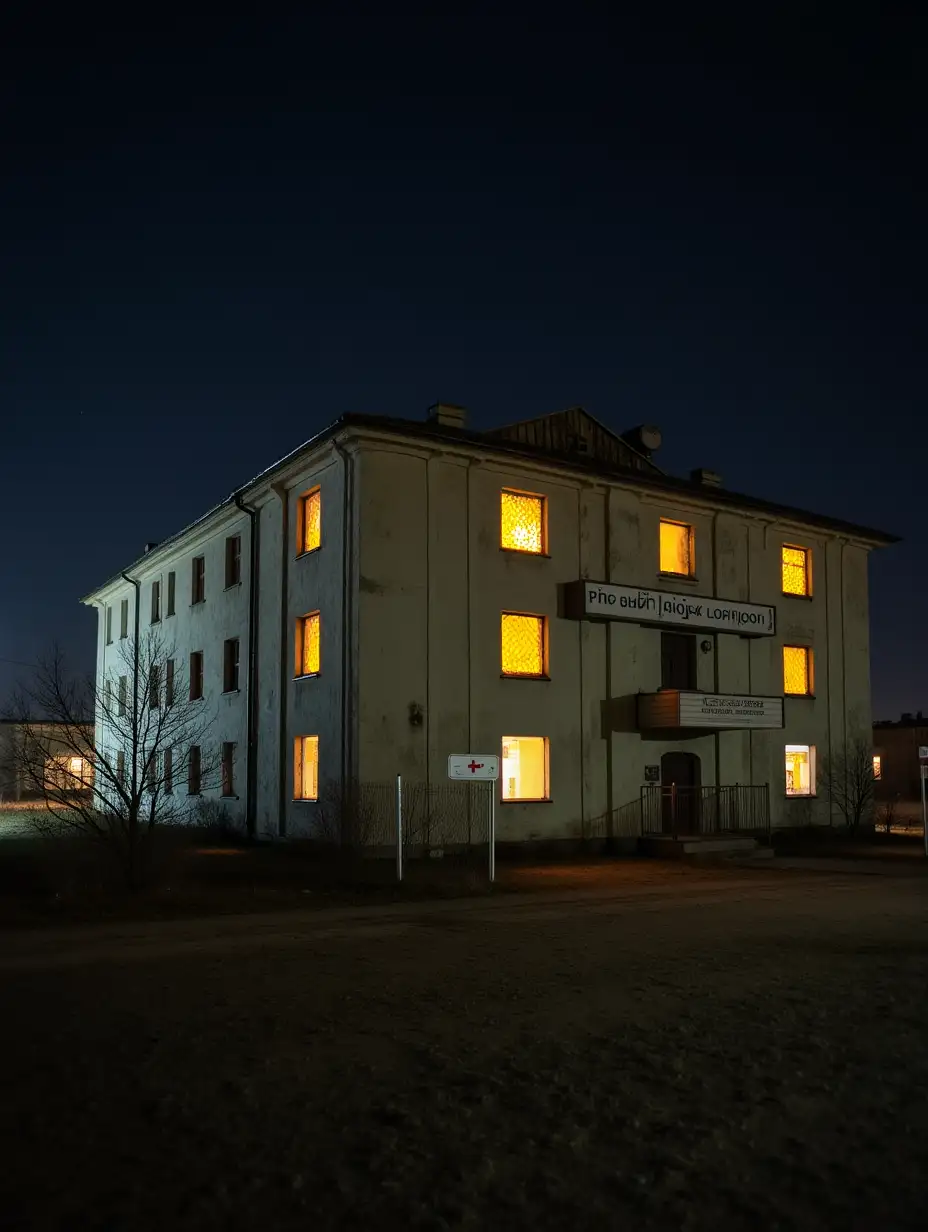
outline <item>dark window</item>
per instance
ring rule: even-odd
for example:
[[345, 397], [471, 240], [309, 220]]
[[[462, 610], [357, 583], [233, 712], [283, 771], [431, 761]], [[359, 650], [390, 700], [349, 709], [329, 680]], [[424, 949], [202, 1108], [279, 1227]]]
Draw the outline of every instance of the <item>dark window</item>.
[[126, 639], [128, 635], [129, 599], [124, 599], [121, 601], [120, 614], [120, 639]]
[[118, 750], [116, 758], [116, 775], [119, 783], [125, 785], [126, 779], [125, 754], [123, 750]]
[[149, 703], [151, 708], [158, 708], [160, 704], [160, 666], [153, 664], [150, 669], [149, 684]]
[[190, 678], [189, 697], [190, 701], [201, 699], [203, 695], [203, 651], [198, 651], [190, 653]]
[[128, 679], [125, 675], [119, 677], [118, 686], [118, 717], [125, 717], [127, 705], [127, 689]]
[[174, 571], [169, 571], [167, 579], [167, 616], [171, 616], [175, 614], [175, 603], [176, 575]]
[[697, 644], [695, 635], [665, 632], [661, 631], [661, 687], [667, 689], [690, 690], [696, 689], [696, 674]]
[[173, 751], [171, 747], [166, 747], [163, 752], [163, 789], [165, 794], [169, 795], [173, 794]]
[[225, 575], [225, 583], [226, 589], [241, 583], [241, 536], [237, 535], [226, 538]]
[[173, 658], [166, 660], [165, 685], [165, 702], [166, 706], [172, 705], [174, 701], [174, 684], [175, 662]]
[[234, 767], [235, 743], [231, 742], [223, 742], [221, 758], [221, 794], [225, 797], [234, 797]]
[[105, 636], [106, 644], [112, 644], [112, 606], [107, 606], [105, 610]]
[[194, 745], [189, 748], [188, 767], [188, 795], [196, 795], [200, 794], [201, 788], [201, 751], [200, 746]]
[[151, 624], [160, 622], [161, 618], [161, 584], [160, 580], [152, 581], [151, 594]]
[[148, 754], [145, 769], [145, 782], [147, 791], [151, 794], [155, 793], [157, 785], [157, 753], [153, 751]]
[[198, 556], [192, 559], [191, 592], [191, 603], [196, 604], [205, 601], [205, 556]]
[[239, 690], [239, 638], [225, 640], [224, 648], [223, 692], [231, 692]]

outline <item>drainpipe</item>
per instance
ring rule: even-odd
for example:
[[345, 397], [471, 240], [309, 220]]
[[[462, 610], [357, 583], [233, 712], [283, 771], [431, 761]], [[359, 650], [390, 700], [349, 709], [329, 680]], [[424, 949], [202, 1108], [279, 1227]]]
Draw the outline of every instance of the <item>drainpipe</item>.
[[[343, 464], [342, 592], [342, 650], [341, 673], [341, 787], [343, 797], [352, 779], [352, 748], [351, 731], [353, 716], [352, 708], [349, 702], [349, 689], [351, 685], [350, 658], [353, 634], [353, 611], [352, 576], [353, 558], [350, 520], [351, 504], [354, 493], [354, 473], [351, 455], [336, 439], [332, 443]], [[341, 837], [344, 843], [350, 837], [343, 833]]]
[[[717, 559], [718, 551], [717, 539], [718, 531], [718, 514], [716, 510], [713, 514], [712, 537], [712, 593], [714, 598], [718, 599], [718, 563]], [[717, 730], [714, 737], [715, 752], [716, 819], [719, 817], [721, 779], [720, 762], [720, 743], [721, 733]], [[719, 636], [716, 632], [713, 659], [714, 669], [713, 686], [714, 692], [717, 696], [720, 690], [719, 671]]]
[[[612, 850], [614, 835], [614, 807], [613, 738], [611, 725], [613, 685], [612, 660], [612, 641], [613, 633], [610, 622], [604, 620], [606, 685], [607, 695], [605, 709], [607, 718], [605, 735], [606, 741], [607, 838], [607, 847]], [[604, 490], [604, 533], [605, 579], [607, 583], [612, 581], [611, 571], [611, 488], [607, 486]], [[643, 833], [643, 809], [639, 818], [641, 832]]]
[[135, 800], [138, 785], [137, 774], [138, 763], [139, 703], [138, 693], [139, 683], [139, 647], [140, 625], [140, 581], [132, 578], [126, 573], [122, 571], [121, 576], [135, 588], [134, 637], [133, 662], [133, 705], [132, 718], [133, 722], [132, 741], [132, 796]]
[[281, 484], [275, 484], [272, 489], [279, 500], [281, 507], [281, 533], [279, 629], [280, 645], [278, 669], [278, 808], [278, 838], [286, 838], [288, 743], [287, 723], [290, 692], [288, 674], [289, 659], [288, 655], [289, 639], [288, 619], [289, 607], [289, 564], [290, 552], [289, 529], [289, 491]]
[[248, 837], [253, 839], [256, 835], [257, 765], [257, 720], [258, 690], [257, 685], [258, 581], [260, 546], [259, 540], [260, 528], [258, 510], [244, 503], [240, 493], [233, 493], [234, 504], [249, 517], [249, 557], [248, 638], [248, 663], [246, 711], [246, 830]]

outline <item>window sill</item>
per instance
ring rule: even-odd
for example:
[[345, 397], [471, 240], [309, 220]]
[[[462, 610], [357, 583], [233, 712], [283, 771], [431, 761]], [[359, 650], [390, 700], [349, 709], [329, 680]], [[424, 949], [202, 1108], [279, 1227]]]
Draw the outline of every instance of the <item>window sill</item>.
[[814, 596], [811, 594], [807, 594], [803, 595], [785, 591], [781, 592], [781, 596], [786, 599], [795, 599], [810, 602], [813, 600]]
[[202, 796], [202, 791], [197, 791], [193, 792], [187, 791], [187, 798], [194, 798]]
[[176, 615], [176, 611], [170, 611], [166, 613], [166, 619], [172, 618]]
[[191, 703], [204, 701], [204, 695], [201, 695], [189, 697], [188, 700]]
[[529, 674], [500, 672], [500, 679], [505, 680], [531, 680], [543, 682], [550, 682], [551, 678], [546, 674]]
[[295, 558], [298, 560], [320, 551], [322, 546], [321, 544], [315, 547], [298, 551]]
[[511, 556], [550, 560], [552, 556], [547, 552], [535, 552], [527, 549], [509, 548], [500, 545], [499, 551]]
[[313, 672], [311, 673], [305, 673], [294, 676], [294, 682], [318, 678], [321, 674], [321, 672]]
[[232, 696], [240, 693], [240, 689], [237, 685], [235, 688], [227, 689], [222, 689], [222, 696]]
[[312, 803], [314, 804], [318, 803], [318, 797], [300, 797], [298, 798], [293, 798], [292, 802], [295, 804], [308, 804]]
[[193, 608], [198, 607], [205, 604], [205, 596], [204, 598], [195, 600], [191, 602], [190, 607]]
[[677, 582], [684, 582], [696, 585], [699, 580], [697, 576], [692, 574], [681, 574], [659, 571], [657, 575], [659, 580], [663, 580]]
[[231, 582], [227, 582], [224, 587], [224, 592], [227, 591], [234, 590], [241, 587], [242, 583], [240, 578], [238, 581]]
[[783, 798], [788, 801], [798, 800], [800, 801], [817, 799], [818, 797], [816, 793], [795, 793], [791, 794], [787, 793]]
[[501, 797], [499, 803], [503, 805], [536, 804], [541, 803], [553, 803], [552, 797], [540, 798], [507, 798]]
[[240, 797], [236, 794], [227, 794], [223, 793], [220, 797], [221, 800], [233, 800], [237, 801]]
[[809, 701], [816, 700], [816, 695], [812, 693], [794, 694], [796, 693], [784, 693], [784, 699], [809, 700]]

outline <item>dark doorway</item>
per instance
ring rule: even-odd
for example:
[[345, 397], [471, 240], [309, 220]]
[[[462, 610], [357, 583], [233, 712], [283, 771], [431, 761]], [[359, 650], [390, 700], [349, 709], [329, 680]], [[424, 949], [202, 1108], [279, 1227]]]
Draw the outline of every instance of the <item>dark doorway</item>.
[[697, 641], [694, 635], [661, 631], [661, 687], [665, 689], [696, 690]]
[[694, 835], [700, 832], [701, 764], [698, 755], [685, 752], [668, 752], [661, 757], [662, 828], [665, 834], [682, 835]]

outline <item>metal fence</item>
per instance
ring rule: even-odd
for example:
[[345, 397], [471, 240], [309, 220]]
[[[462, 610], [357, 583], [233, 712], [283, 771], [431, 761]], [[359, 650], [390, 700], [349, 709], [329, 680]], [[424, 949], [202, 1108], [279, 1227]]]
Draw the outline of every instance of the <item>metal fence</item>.
[[701, 836], [729, 833], [770, 837], [769, 785], [732, 785], [692, 787], [654, 785], [642, 788], [640, 804], [641, 835], [680, 837]]

